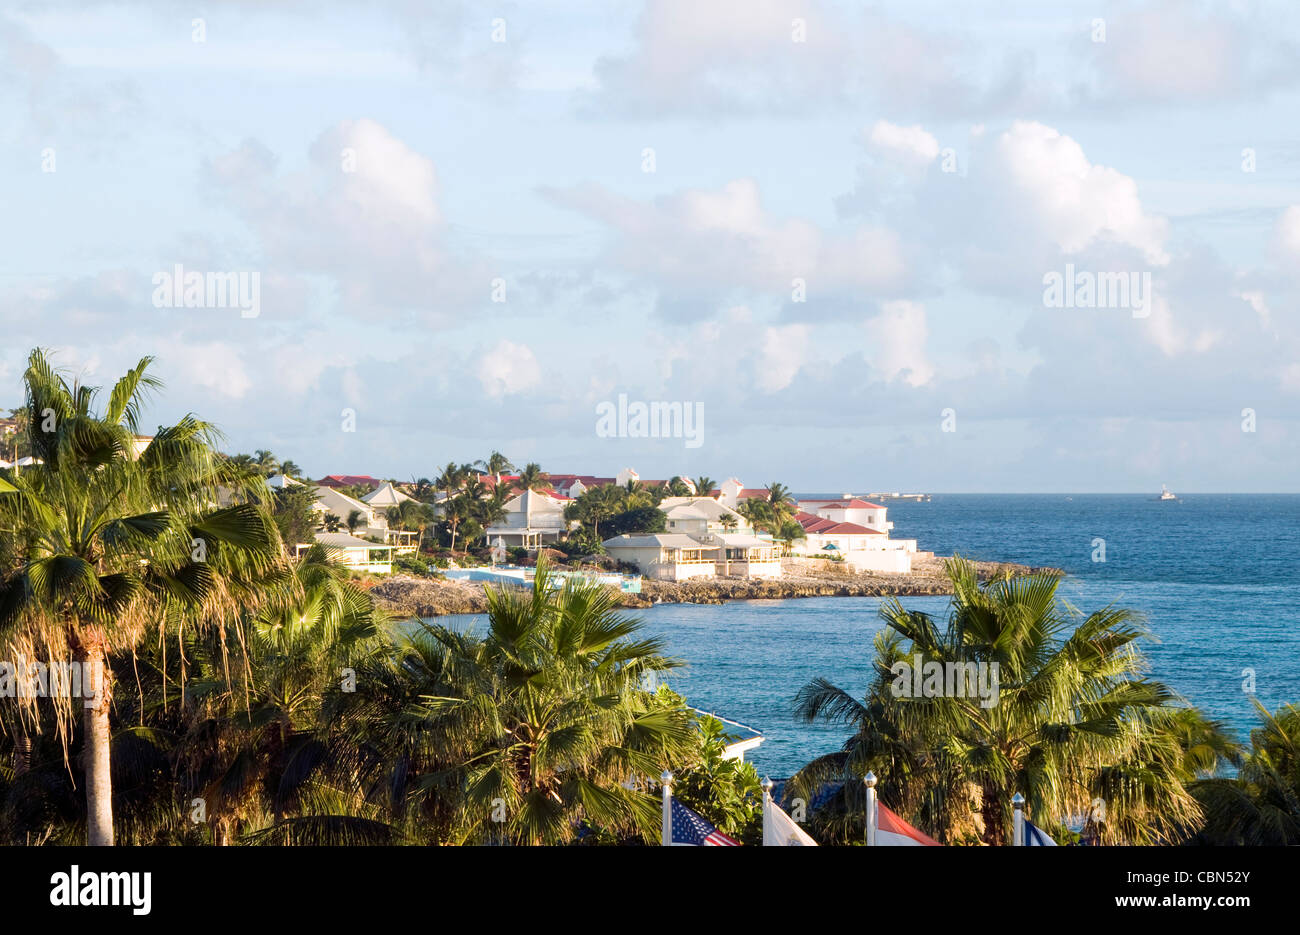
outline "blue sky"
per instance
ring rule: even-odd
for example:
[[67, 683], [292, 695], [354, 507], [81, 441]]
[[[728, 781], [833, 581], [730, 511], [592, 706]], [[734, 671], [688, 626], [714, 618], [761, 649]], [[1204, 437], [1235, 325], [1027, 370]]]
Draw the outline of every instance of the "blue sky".
[[[148, 413], [155, 424], [192, 410], [222, 426], [233, 450], [269, 447], [315, 474], [347, 472], [411, 478], [497, 450], [555, 471], [736, 476], [752, 486], [778, 479], [800, 490], [1065, 491], [1297, 491], [1300, 438], [1300, 137], [1300, 13], [1286, 3], [838, 3], [779, 0], [651, 0], [642, 4], [573, 3], [17, 3], [0, 11], [0, 201], [10, 222], [0, 229], [0, 407], [18, 405], [24, 355], [39, 344], [90, 382], [105, 382], [148, 353], [168, 388]], [[257, 271], [261, 310], [155, 307], [152, 277], [179, 264], [198, 272]], [[618, 397], [703, 404], [703, 439], [599, 437], [595, 406]], [[1043, 278], [1067, 268], [1150, 275], [1151, 308], [1047, 308]]]

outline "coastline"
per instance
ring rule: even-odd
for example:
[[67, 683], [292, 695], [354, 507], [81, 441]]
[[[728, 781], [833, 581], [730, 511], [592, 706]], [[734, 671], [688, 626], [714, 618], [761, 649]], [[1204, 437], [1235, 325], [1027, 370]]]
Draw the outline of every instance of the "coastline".
[[[713, 578], [675, 582], [644, 580], [641, 594], [621, 594], [621, 606], [632, 609], [649, 607], [659, 603], [723, 604], [730, 601], [788, 599], [811, 597], [898, 597], [952, 594], [952, 586], [943, 572], [943, 557], [919, 560], [911, 574], [855, 573], [842, 567], [809, 568], [806, 563], [788, 563], [786, 573], [780, 579]], [[395, 575], [374, 585], [369, 592], [379, 608], [396, 617], [426, 617], [487, 612], [487, 601], [483, 584]], [[1053, 569], [1011, 563], [982, 561], [974, 563], [982, 581], [1002, 572], [1027, 573]]]

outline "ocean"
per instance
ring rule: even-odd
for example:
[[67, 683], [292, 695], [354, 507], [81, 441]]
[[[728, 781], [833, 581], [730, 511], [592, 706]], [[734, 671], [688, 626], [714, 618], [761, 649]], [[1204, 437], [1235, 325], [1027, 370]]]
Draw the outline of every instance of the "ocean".
[[[930, 502], [888, 501], [893, 538], [915, 538], [924, 551], [1063, 568], [1068, 575], [1059, 593], [1083, 613], [1114, 603], [1142, 612], [1154, 636], [1143, 645], [1152, 677], [1161, 680], [1245, 740], [1257, 723], [1252, 697], [1271, 710], [1284, 703], [1300, 703], [1300, 495], [1186, 495], [1176, 502], [1158, 502], [1150, 495], [934, 495]], [[844, 728], [797, 722], [792, 713], [794, 694], [813, 677], [824, 677], [860, 697], [871, 678], [872, 639], [881, 628], [878, 599], [829, 597], [707, 605], [661, 605], [638, 612], [651, 632], [668, 640], [669, 651], [689, 664], [667, 681], [697, 707], [749, 725], [763, 733], [766, 741], [748, 756], [763, 774], [785, 778], [812, 758], [836, 750], [846, 737]], [[948, 597], [902, 598], [904, 606], [943, 617]], [[1245, 669], [1254, 671], [1255, 695], [1244, 691]]]

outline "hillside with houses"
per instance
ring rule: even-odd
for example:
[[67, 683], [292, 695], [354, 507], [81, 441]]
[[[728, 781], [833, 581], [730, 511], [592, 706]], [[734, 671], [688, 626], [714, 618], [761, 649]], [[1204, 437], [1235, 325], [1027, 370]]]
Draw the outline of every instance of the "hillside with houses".
[[314, 481], [294, 476], [265, 452], [243, 457], [251, 468], [265, 471], [268, 490], [289, 509], [306, 505], [311, 536], [299, 535], [298, 550], [319, 543], [343, 563], [361, 572], [384, 574], [424, 564], [442, 568], [534, 564], [540, 551], [557, 561], [613, 569], [657, 581], [679, 582], [704, 578], [780, 578], [791, 560], [834, 562], [858, 572], [908, 574], [918, 553], [916, 540], [893, 538], [885, 506], [849, 496], [836, 500], [798, 500], [779, 482], [751, 489], [735, 476], [717, 484], [709, 477], [645, 479], [629, 467], [613, 475], [545, 473], [535, 463], [518, 470], [498, 454], [477, 465], [448, 465], [437, 478], [404, 482], [357, 474], [331, 474]]
[[[612, 475], [545, 472], [536, 462], [517, 467], [499, 451], [472, 463], [449, 463], [434, 476], [408, 480], [337, 472], [311, 480], [294, 461], [261, 450], [224, 457], [259, 484], [287, 549], [297, 558], [316, 547], [369, 586], [395, 610], [423, 614], [480, 610], [484, 584], [530, 586], [539, 560], [551, 565], [556, 583], [576, 576], [618, 588], [627, 604], [673, 601], [707, 602], [758, 597], [943, 593], [947, 587], [940, 562], [910, 538], [896, 538], [884, 504], [847, 494], [833, 499], [799, 498], [781, 482], [748, 488], [737, 476], [718, 482], [708, 476], [650, 479], [627, 467]], [[15, 418], [2, 425], [7, 459], [0, 464], [20, 471], [36, 462], [25, 446], [26, 426]], [[1007, 566], [983, 562], [980, 573], [990, 575]], [[151, 442], [149, 435], [132, 440], [136, 454]]]

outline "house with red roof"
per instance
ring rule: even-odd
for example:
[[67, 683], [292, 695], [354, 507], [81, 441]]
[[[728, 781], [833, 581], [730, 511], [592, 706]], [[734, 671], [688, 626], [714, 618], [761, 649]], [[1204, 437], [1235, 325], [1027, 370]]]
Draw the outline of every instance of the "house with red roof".
[[794, 554], [824, 558], [831, 557], [842, 559], [860, 571], [875, 571], [895, 573], [910, 573], [912, 556], [916, 553], [916, 540], [894, 540], [889, 534], [894, 524], [886, 519], [886, 507], [850, 496], [836, 500], [800, 500], [794, 518], [804, 530], [806, 538], [792, 542], [791, 549]]
[[366, 486], [373, 490], [381, 486], [384, 482], [380, 479], [365, 475], [330, 474], [317, 482], [318, 486], [330, 487], [335, 489], [354, 486]]
[[797, 504], [800, 510], [819, 517], [842, 523], [849, 523], [867, 527], [887, 534], [892, 529], [894, 524], [886, 519], [887, 508], [879, 504], [856, 498], [850, 497], [836, 500], [800, 500]]
[[742, 502], [749, 499], [757, 499], [764, 500], [768, 499], [769, 493], [766, 488], [746, 488], [739, 479], [732, 477], [720, 484], [718, 490], [718, 496], [719, 502], [732, 509], [737, 509]]

